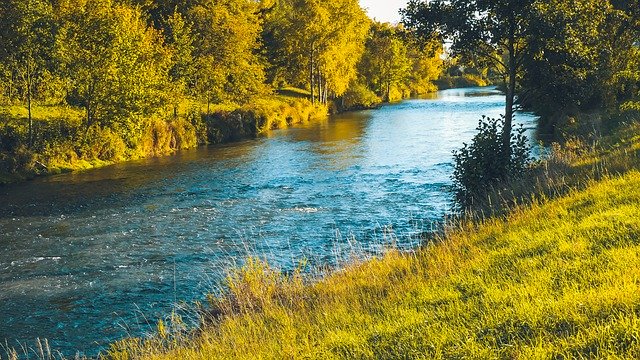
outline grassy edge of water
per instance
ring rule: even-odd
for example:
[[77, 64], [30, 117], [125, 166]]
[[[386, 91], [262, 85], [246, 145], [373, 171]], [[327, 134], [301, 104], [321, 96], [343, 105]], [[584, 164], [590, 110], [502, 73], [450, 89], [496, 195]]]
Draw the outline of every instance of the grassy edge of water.
[[245, 267], [231, 271], [227, 281], [227, 291], [223, 296], [211, 297], [202, 309], [202, 324], [198, 330], [186, 329], [176, 315], [159, 322], [156, 336], [146, 339], [129, 339], [116, 343], [104, 357], [110, 359], [159, 359], [352, 358], [356, 359], [435, 358], [640, 358], [640, 216], [640, 124], [634, 123], [594, 142], [568, 141], [564, 147], [557, 147], [549, 160], [539, 166], [525, 184], [539, 184], [524, 194], [519, 183], [496, 190], [494, 196], [517, 193], [521, 203], [505, 202], [497, 206], [502, 209], [496, 216], [450, 224], [440, 237], [414, 252], [406, 253], [390, 250], [386, 255], [364, 262], [354, 263], [317, 281], [306, 282], [299, 272], [285, 275], [261, 261], [251, 258]]
[[[81, 110], [75, 108], [54, 106], [36, 106], [33, 110], [34, 120], [37, 136], [42, 144], [30, 148], [26, 146], [28, 137], [26, 109], [20, 106], [0, 106], [0, 186], [31, 179], [35, 177], [92, 169], [143, 158], [171, 155], [178, 151], [197, 147], [203, 145], [229, 143], [254, 138], [268, 131], [279, 129], [327, 117], [328, 111], [326, 106], [312, 103], [306, 98], [303, 91], [295, 89], [289, 93], [258, 98], [245, 105], [221, 105], [206, 109], [196, 104], [182, 104], [177, 113], [164, 113], [154, 117], [141, 119], [142, 128], [134, 140], [109, 129], [96, 126], [84, 129]], [[3, 148], [2, 140], [7, 142]]]

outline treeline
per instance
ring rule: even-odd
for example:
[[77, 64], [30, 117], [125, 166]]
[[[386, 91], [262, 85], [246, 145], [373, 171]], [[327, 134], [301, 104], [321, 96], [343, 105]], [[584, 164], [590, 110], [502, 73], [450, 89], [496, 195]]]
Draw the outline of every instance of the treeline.
[[490, 73], [489, 77], [499, 80], [507, 95], [506, 120], [518, 106], [532, 110], [543, 116], [544, 124], [550, 132], [562, 119], [582, 113], [596, 111], [612, 111], [634, 107], [640, 97], [640, 3], [636, 0], [518, 1], [474, 1], [412, 0], [403, 11], [404, 21], [410, 29], [427, 39], [437, 38], [451, 44], [451, 53], [466, 63]]
[[516, 90], [522, 107], [535, 111], [543, 116], [542, 129], [548, 133], [567, 126], [576, 126], [582, 114], [603, 113], [605, 119], [614, 117], [618, 114], [640, 109], [640, 1], [612, 0], [607, 1], [579, 0], [572, 2], [554, 0], [543, 2], [535, 2], [531, 9], [530, 30], [526, 37], [526, 44], [522, 58], [521, 79]]
[[513, 128], [512, 122], [516, 109], [530, 109], [541, 115], [541, 131], [561, 139], [564, 133], [589, 135], [614, 126], [621, 120], [638, 119], [640, 107], [640, 3], [636, 0], [545, 0], [523, 1], [411, 0], [404, 11], [404, 21], [408, 27], [426, 39], [438, 38], [444, 42], [449, 42], [452, 53], [469, 63], [486, 66], [501, 79], [500, 83], [505, 93], [505, 111], [502, 118], [481, 121], [476, 138], [455, 155], [456, 164], [454, 179], [459, 201], [468, 206], [483, 197], [486, 189], [509, 182], [526, 174], [529, 163], [527, 146], [521, 131]]
[[[439, 73], [441, 46], [423, 42], [401, 27], [372, 23], [356, 0], [319, 1], [315, 0], [171, 0], [5, 0], [0, 3], [0, 166], [0, 172], [14, 172], [27, 168], [44, 170], [59, 161], [62, 167], [75, 167], [70, 163], [112, 161], [160, 154], [209, 142], [225, 141], [239, 137], [252, 136], [265, 129], [304, 120], [333, 108], [338, 109], [373, 106], [383, 100], [394, 100], [410, 95], [434, 90], [432, 83]], [[281, 93], [295, 96], [278, 96], [277, 90], [290, 87], [303, 89]]]

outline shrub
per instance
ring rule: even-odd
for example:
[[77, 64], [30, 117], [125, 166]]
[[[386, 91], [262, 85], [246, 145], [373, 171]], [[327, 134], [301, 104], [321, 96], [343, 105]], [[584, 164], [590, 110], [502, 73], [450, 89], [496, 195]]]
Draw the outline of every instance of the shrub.
[[365, 109], [374, 107], [380, 104], [381, 100], [374, 92], [369, 89], [364, 85], [360, 84], [355, 84], [350, 87], [344, 95], [342, 104], [345, 109]]
[[478, 133], [474, 137], [471, 144], [464, 144], [463, 148], [453, 153], [455, 162], [453, 176], [455, 196], [458, 204], [465, 208], [471, 207], [476, 200], [486, 194], [487, 190], [502, 183], [522, 177], [531, 163], [527, 141], [522, 127], [514, 129], [511, 136], [510, 151], [510, 157], [505, 157], [502, 145], [502, 132], [504, 124], [504, 117], [496, 119], [483, 116], [477, 128]]

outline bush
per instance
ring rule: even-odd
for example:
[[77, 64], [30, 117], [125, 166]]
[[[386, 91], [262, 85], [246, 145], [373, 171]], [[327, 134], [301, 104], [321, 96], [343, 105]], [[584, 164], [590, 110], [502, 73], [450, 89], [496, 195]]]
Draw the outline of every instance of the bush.
[[345, 109], [368, 109], [376, 106], [380, 104], [381, 100], [374, 92], [369, 89], [364, 85], [360, 84], [356, 84], [351, 86], [343, 96], [343, 104], [342, 104]]
[[531, 162], [527, 140], [524, 134], [524, 128], [520, 127], [514, 130], [511, 135], [510, 156], [506, 157], [503, 150], [502, 141], [502, 132], [504, 124], [504, 117], [496, 119], [483, 116], [477, 128], [478, 132], [474, 137], [471, 144], [464, 144], [463, 148], [453, 153], [455, 162], [453, 176], [455, 194], [458, 204], [465, 208], [471, 207], [477, 199], [485, 195], [487, 190], [500, 184], [520, 178], [524, 175]]

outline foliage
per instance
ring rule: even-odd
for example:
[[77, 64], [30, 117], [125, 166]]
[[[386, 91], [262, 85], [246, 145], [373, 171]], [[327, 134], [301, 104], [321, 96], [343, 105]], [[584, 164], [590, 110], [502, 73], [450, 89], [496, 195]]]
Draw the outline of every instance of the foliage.
[[511, 135], [509, 157], [504, 157], [502, 143], [502, 134], [505, 118], [497, 119], [483, 117], [479, 122], [477, 133], [470, 144], [464, 144], [463, 148], [453, 153], [455, 162], [453, 176], [455, 192], [459, 204], [465, 208], [473, 206], [475, 200], [485, 195], [490, 188], [502, 185], [510, 181], [517, 180], [525, 175], [530, 162], [530, 151], [523, 128], [518, 129]]
[[476, 59], [476, 62], [490, 64], [502, 77], [506, 94], [505, 116], [502, 138], [503, 156], [508, 159], [510, 146], [516, 90], [526, 49], [526, 40], [531, 24], [533, 2], [518, 0], [497, 1], [491, 0], [478, 0], [474, 1], [460, 0], [447, 1], [443, 0], [429, 1], [411, 0], [403, 13], [404, 22], [421, 36], [427, 38], [436, 37], [443, 40], [451, 41], [451, 49], [456, 54]]
[[161, 45], [159, 33], [147, 27], [140, 12], [132, 8], [109, 1], [86, 0], [60, 5], [59, 14], [62, 24], [57, 43], [57, 56], [60, 60], [63, 73], [70, 81], [68, 104], [84, 107], [86, 114], [86, 127], [90, 128], [94, 124], [110, 127], [120, 132], [133, 142], [141, 136], [141, 124], [136, 120], [136, 116], [149, 116], [165, 103], [164, 89], [167, 84], [168, 55]]
[[285, 81], [291, 84], [304, 86], [311, 91], [312, 102], [318, 99], [325, 104], [331, 97], [342, 96], [357, 75], [356, 67], [364, 49], [364, 41], [368, 31], [370, 22], [357, 0], [343, 0], [328, 2], [313, 0], [284, 0], [276, 2], [266, 17], [265, 32], [267, 52], [276, 64], [284, 65], [280, 70], [271, 70], [272, 82]]
[[437, 90], [432, 82], [440, 76], [442, 60], [440, 59], [441, 45], [431, 42], [425, 45], [418, 42], [413, 35], [400, 26], [396, 26], [385, 23], [374, 23], [371, 28], [370, 33], [365, 45], [365, 52], [358, 66], [361, 83], [365, 84], [380, 97], [388, 101], [402, 100], [405, 91], [413, 95], [419, 95]]
[[412, 65], [408, 55], [408, 49], [401, 37], [400, 29], [395, 28], [388, 24], [383, 24], [377, 23], [372, 28], [370, 37], [367, 41], [366, 52], [360, 65], [362, 78], [366, 80], [372, 90], [383, 97], [388, 101], [392, 100], [390, 95], [392, 86], [396, 86], [405, 82], [409, 78]]
[[0, 6], [0, 13], [5, 14], [5, 18], [0, 21], [0, 61], [5, 77], [9, 79], [8, 90], [8, 98], [21, 97], [28, 110], [29, 132], [28, 146], [33, 144], [33, 133], [32, 104], [37, 97], [38, 85], [45, 85], [44, 81], [48, 79], [47, 65], [51, 60], [50, 56], [53, 44], [53, 36], [48, 30], [52, 28], [52, 10], [50, 4], [45, 1], [37, 0], [28, 0], [24, 1], [4, 1]]
[[249, 0], [236, 0], [220, 1], [208, 0], [196, 5], [190, 9], [187, 16], [191, 21], [195, 62], [195, 76], [194, 89], [197, 95], [204, 96], [204, 100], [208, 103], [217, 103], [229, 101], [249, 102], [253, 96], [264, 94], [264, 70], [262, 62], [256, 53], [259, 45], [259, 39], [261, 24], [257, 11], [257, 3]]
[[208, 142], [215, 144], [251, 138], [270, 130], [285, 128], [292, 125], [305, 123], [311, 120], [326, 116], [328, 111], [326, 106], [318, 104], [313, 104], [307, 99], [289, 98], [291, 99], [257, 99], [251, 104], [231, 110], [216, 111], [205, 116], [204, 120], [207, 125]]
[[634, 44], [637, 40], [638, 30], [634, 30], [629, 13], [615, 7], [613, 3], [589, 0], [579, 0], [570, 4], [562, 1], [538, 2], [534, 7], [534, 19], [536, 26], [531, 28], [528, 53], [526, 57], [522, 96], [524, 104], [532, 108], [547, 118], [565, 114], [575, 114], [581, 111], [592, 111], [598, 109], [615, 109], [618, 104], [628, 101], [637, 96], [638, 86], [637, 74], [638, 70], [638, 51]]
[[383, 101], [377, 95], [366, 86], [362, 84], [358, 83], [353, 83], [347, 91], [342, 98], [342, 107], [346, 109], [368, 109], [379, 105]]

